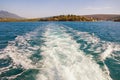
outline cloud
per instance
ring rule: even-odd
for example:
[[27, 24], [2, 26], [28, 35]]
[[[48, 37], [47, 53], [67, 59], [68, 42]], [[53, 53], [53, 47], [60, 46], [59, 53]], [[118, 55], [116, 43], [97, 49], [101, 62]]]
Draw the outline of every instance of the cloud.
[[83, 9], [87, 10], [103, 10], [112, 9], [112, 7], [87, 7]]

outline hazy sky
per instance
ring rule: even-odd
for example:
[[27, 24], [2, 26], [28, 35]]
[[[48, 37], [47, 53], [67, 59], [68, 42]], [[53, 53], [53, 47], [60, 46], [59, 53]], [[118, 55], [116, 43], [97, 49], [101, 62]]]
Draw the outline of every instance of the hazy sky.
[[0, 10], [5, 10], [19, 15], [23, 17], [33, 18], [34, 17], [41, 17], [57, 15], [66, 14], [74, 14], [78, 15], [91, 14], [120, 14], [120, 0], [0, 0]]

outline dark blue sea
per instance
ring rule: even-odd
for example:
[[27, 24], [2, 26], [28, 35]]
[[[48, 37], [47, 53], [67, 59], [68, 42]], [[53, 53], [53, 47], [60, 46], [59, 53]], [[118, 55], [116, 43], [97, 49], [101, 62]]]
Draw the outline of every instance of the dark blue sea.
[[109, 22], [0, 22], [0, 80], [120, 80], [120, 23], [118, 22], [111, 22], [107, 21]]

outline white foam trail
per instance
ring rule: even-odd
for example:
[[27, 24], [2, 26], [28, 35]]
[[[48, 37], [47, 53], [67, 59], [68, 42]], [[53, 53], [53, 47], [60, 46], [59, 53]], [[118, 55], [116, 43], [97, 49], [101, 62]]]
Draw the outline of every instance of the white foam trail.
[[102, 54], [101, 52], [101, 56], [100, 54], [102, 60], [104, 60], [111, 55], [113, 50], [112, 46], [108, 44], [107, 48]]
[[43, 58], [42, 62], [43, 64], [41, 70], [40, 68], [40, 72], [37, 76], [37, 80], [111, 80], [111, 77], [110, 79], [109, 75], [103, 73], [98, 64], [97, 64], [92, 60], [88, 57], [85, 56], [82, 51], [79, 50], [79, 44], [75, 43], [77, 42], [73, 40], [71, 36], [66, 33], [64, 28], [60, 26], [54, 25], [50, 24], [52, 25], [48, 25], [46, 31], [44, 35], [45, 36], [44, 40], [46, 41], [45, 44], [45, 46], [42, 46], [42, 50], [45, 52], [42, 52]]
[[31, 38], [36, 36], [40, 34], [38, 34], [39, 30], [39, 29], [36, 30], [32, 32], [24, 34], [26, 35], [21, 36], [17, 36], [15, 40], [14, 41], [10, 41], [8, 44], [8, 46], [1, 52], [4, 53], [0, 55], [4, 55], [0, 57], [0, 58], [4, 58], [6, 56], [12, 57], [10, 58], [12, 59], [14, 64], [12, 65], [20, 65], [24, 68], [26, 69], [33, 68], [37, 68], [37, 67], [34, 63], [33, 65], [33, 61], [29, 58], [33, 53], [34, 55], [34, 51], [39, 49], [41, 47], [39, 46], [32, 46], [26, 41], [31, 40]]
[[[85, 44], [84, 43], [85, 48], [84, 46], [85, 49], [87, 47], [88, 44], [92, 44], [90, 48], [87, 50], [92, 51], [95, 53], [99, 53], [100, 57], [100, 60], [104, 61], [104, 60], [109, 57], [116, 56], [112, 53], [115, 51], [120, 51], [120, 44], [113, 43], [106, 41], [104, 41], [99, 38], [93, 34], [89, 34], [88, 32], [82, 32], [75, 30], [72, 29], [72, 28], [68, 28], [68, 27], [66, 28], [75, 34], [74, 36], [78, 36], [79, 37], [78, 40], [83, 40], [87, 42], [87, 45]], [[95, 50], [94, 47], [95, 47], [98, 46]]]
[[111, 57], [112, 58], [114, 56], [116, 55], [112, 53], [114, 52], [119, 51], [120, 51], [120, 45], [115, 43], [107, 42], [105, 44], [104, 42], [103, 48], [105, 49], [103, 53], [100, 54], [100, 58], [103, 62], [106, 58], [110, 58]]
[[22, 54], [18, 52], [17, 53], [18, 49], [15, 48], [17, 47], [9, 46], [8, 46], [6, 51], [9, 51], [7, 52], [10, 57], [12, 58], [13, 62], [17, 65], [21, 65], [25, 68], [27, 69], [30, 68], [34, 68], [34, 66], [30, 64], [33, 62], [29, 59], [28, 60], [28, 56], [25, 54], [24, 53]]

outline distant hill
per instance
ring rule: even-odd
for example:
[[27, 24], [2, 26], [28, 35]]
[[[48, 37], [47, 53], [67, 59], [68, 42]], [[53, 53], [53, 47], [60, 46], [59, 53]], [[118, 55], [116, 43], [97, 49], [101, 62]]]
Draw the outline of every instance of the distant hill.
[[102, 21], [100, 20], [107, 21], [120, 21], [120, 14], [95, 14], [91, 15], [63, 15], [55, 16], [44, 18], [40, 18], [39, 22], [40, 21]]
[[67, 15], [61, 15], [48, 17], [40, 18], [36, 18], [28, 19], [24, 18], [12, 13], [5, 11], [0, 11], [0, 22], [19, 22], [32, 21], [30, 22], [37, 21], [94, 21], [92, 22], [97, 21], [102, 21], [100, 20], [107, 21], [119, 21], [120, 23], [120, 13], [119, 15], [117, 14], [100, 14], [86, 15], [71, 15], [73, 14]]
[[12, 13], [5, 11], [1, 10], [0, 13], [0, 18], [6, 18], [19, 19], [23, 19], [23, 17], [21, 17], [13, 13]]
[[85, 16], [71, 15], [57, 15], [59, 16], [55, 16], [44, 18], [40, 18], [39, 22], [40, 21], [95, 21], [95, 19], [86, 17]]
[[120, 16], [113, 18], [112, 20], [116, 22], [120, 22]]
[[116, 14], [96, 14], [92, 15], [82, 15], [86, 17], [91, 17], [97, 20], [113, 20], [118, 17], [120, 17], [120, 15]]

